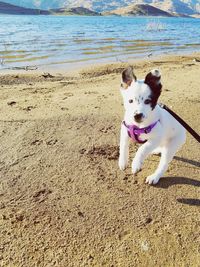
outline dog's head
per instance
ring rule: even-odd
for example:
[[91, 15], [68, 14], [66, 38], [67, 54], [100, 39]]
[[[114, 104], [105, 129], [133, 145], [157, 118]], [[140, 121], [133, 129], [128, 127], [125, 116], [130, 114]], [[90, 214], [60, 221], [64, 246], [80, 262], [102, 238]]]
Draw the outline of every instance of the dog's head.
[[161, 81], [161, 73], [157, 70], [153, 70], [147, 74], [144, 80], [137, 80], [136, 76], [133, 71], [133, 67], [129, 67], [123, 71], [122, 74], [121, 92], [123, 97], [125, 110], [126, 113], [125, 116], [129, 123], [140, 123], [145, 121], [149, 119], [154, 111], [156, 105], [159, 97], [161, 93], [162, 86]]

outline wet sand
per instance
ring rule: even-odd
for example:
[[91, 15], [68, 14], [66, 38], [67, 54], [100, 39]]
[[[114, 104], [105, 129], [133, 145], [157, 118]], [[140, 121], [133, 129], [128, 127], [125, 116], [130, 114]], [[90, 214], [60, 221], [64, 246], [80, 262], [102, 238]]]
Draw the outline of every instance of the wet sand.
[[[93, 266], [98, 267], [175, 266], [200, 266], [199, 246], [200, 242], [199, 210], [200, 202], [199, 194], [200, 180], [200, 155], [199, 144], [188, 134], [186, 144], [176, 156], [165, 175], [156, 186], [145, 185], [145, 178], [155, 170], [159, 160], [159, 156], [151, 156], [146, 160], [143, 170], [137, 176], [133, 177], [130, 166], [124, 173], [117, 168], [120, 124], [123, 116], [122, 100], [119, 92], [120, 74], [126, 64], [117, 63], [88, 68], [76, 73], [53, 73], [53, 77], [43, 77], [41, 73], [19, 73], [1, 74], [0, 79], [1, 95], [0, 118], [0, 266], [24, 267], [39, 266], [78, 267]], [[158, 68], [162, 71], [163, 90], [160, 101], [166, 104], [183, 117], [196, 131], [200, 132], [199, 118], [200, 114], [200, 93], [199, 83], [200, 63], [193, 61], [194, 55], [189, 56], [173, 56], [134, 63], [135, 71], [139, 79], [143, 78], [152, 68]], [[133, 143], [131, 149], [131, 159], [137, 148]], [[200, 54], [194, 56], [200, 58]]]

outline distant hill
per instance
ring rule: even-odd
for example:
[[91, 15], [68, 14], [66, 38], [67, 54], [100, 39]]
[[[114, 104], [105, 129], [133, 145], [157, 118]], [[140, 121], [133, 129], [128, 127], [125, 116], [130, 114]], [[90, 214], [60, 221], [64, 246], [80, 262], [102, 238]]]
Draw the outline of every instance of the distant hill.
[[103, 13], [105, 15], [113, 15], [130, 16], [160, 16], [171, 17], [173, 16], [169, 13], [160, 9], [159, 9], [147, 4], [134, 4], [136, 5], [131, 5], [126, 7], [117, 9], [112, 11]]
[[36, 9], [25, 8], [18, 6], [9, 4], [2, 2], [0, 2], [0, 14], [4, 14], [21, 15], [25, 15], [23, 14], [30, 15], [48, 15], [49, 13], [50, 12], [42, 10]]
[[81, 15], [92, 16], [96, 16], [100, 15], [99, 13], [83, 7], [76, 7], [72, 8], [67, 8], [51, 9], [49, 11], [50, 13], [56, 15]]
[[22, 15], [78, 15], [95, 16], [100, 15], [100, 14], [96, 12], [89, 9], [83, 7], [67, 8], [51, 9], [47, 11], [48, 10], [44, 10], [36, 9], [26, 8], [10, 4], [5, 3], [0, 1], [0, 14]]

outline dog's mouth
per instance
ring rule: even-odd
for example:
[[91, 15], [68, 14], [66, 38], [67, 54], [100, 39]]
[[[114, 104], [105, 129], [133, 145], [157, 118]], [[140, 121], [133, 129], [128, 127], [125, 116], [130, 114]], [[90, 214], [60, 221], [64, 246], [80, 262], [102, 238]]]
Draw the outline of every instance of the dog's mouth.
[[139, 127], [139, 123], [140, 124], [144, 121], [142, 120], [136, 120], [138, 121], [134, 120], [133, 124], [137, 124]]
[[135, 119], [133, 120], [137, 123], [142, 123], [143, 121], [143, 119]]

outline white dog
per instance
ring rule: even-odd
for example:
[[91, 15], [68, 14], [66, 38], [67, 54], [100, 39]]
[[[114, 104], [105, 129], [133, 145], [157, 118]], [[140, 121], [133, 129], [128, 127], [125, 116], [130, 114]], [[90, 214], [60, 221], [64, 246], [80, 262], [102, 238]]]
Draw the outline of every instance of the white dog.
[[146, 178], [146, 183], [152, 184], [156, 184], [163, 175], [178, 149], [185, 143], [186, 137], [186, 131], [178, 121], [164, 109], [157, 104], [158, 99], [161, 93], [162, 86], [160, 81], [161, 77], [159, 70], [153, 70], [145, 76], [145, 80], [137, 80], [132, 68], [130, 67], [123, 71], [122, 75], [121, 92], [123, 98], [125, 110], [124, 120], [121, 126], [120, 146], [119, 167], [122, 171], [128, 166], [129, 152], [129, 139], [142, 144], [136, 153], [132, 163], [132, 172], [135, 174], [140, 171], [144, 161], [149, 154], [157, 154], [161, 153], [161, 158], [158, 167], [155, 172]]

